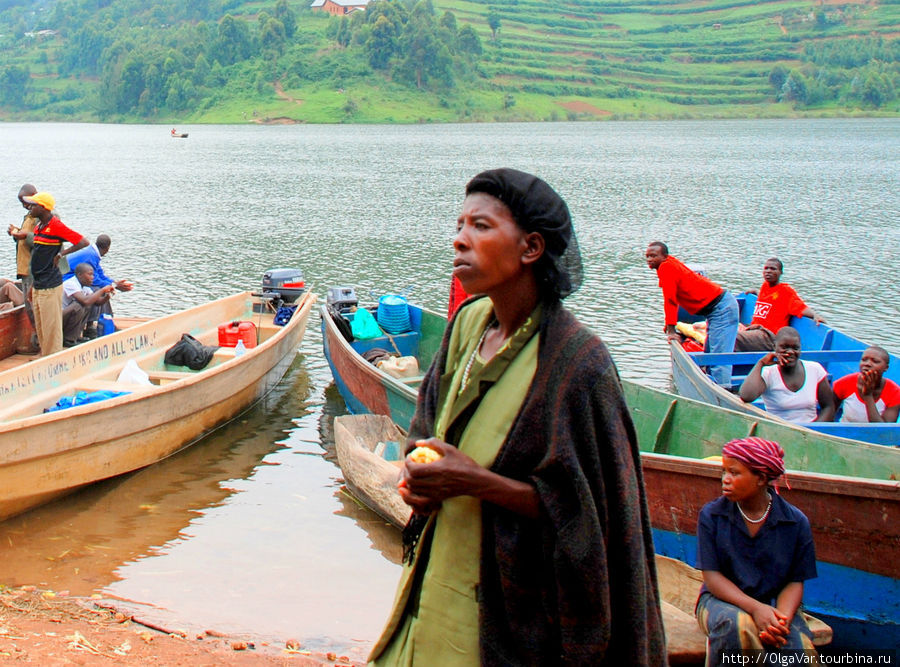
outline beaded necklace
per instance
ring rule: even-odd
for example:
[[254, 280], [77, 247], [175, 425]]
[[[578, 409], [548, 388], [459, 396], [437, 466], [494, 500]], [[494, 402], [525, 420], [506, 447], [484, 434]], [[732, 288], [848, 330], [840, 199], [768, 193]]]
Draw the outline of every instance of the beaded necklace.
[[764, 513], [760, 518], [756, 519], [751, 519], [742, 509], [739, 502], [736, 503], [739, 511], [742, 517], [748, 522], [752, 524], [757, 524], [761, 523], [766, 519], [770, 512], [772, 505], [772, 498], [771, 494], [767, 492], [768, 499], [768, 503], [766, 509]]
[[460, 393], [466, 389], [468, 385], [470, 372], [478, 352], [485, 339], [488, 332], [492, 327], [494, 323], [493, 319], [486, 327], [479, 340], [472, 352], [465, 367], [460, 387]]

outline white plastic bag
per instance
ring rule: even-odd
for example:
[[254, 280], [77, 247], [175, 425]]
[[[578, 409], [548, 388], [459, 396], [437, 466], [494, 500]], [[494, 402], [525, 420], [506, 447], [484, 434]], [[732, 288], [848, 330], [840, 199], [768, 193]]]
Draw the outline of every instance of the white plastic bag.
[[417, 358], [413, 356], [394, 357], [392, 356], [377, 362], [376, 366], [380, 369], [392, 376], [398, 378], [414, 377], [420, 374]]
[[133, 384], [148, 385], [152, 385], [148, 374], [139, 367], [134, 359], [129, 359], [118, 376], [117, 382]]

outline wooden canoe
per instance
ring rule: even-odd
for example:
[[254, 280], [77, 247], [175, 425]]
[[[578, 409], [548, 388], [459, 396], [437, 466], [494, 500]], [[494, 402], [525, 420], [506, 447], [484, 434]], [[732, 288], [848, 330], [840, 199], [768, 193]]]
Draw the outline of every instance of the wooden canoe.
[[[265, 303], [245, 292], [137, 325], [0, 373], [0, 519], [11, 516], [89, 483], [141, 468], [174, 453], [235, 416], [267, 393], [280, 381], [296, 354], [316, 296], [308, 292], [301, 297], [293, 318], [283, 327], [275, 325]], [[219, 348], [206, 368], [196, 372], [184, 367], [168, 367], [164, 362], [164, 352], [188, 332], [208, 346], [217, 344], [218, 324], [238, 320], [252, 321], [257, 327], [259, 344], [236, 357], [233, 348]], [[43, 412], [64, 396], [100, 390], [129, 391], [124, 395], [55, 412]], [[150, 376], [151, 385], [120, 383], [117, 379], [126, 362], [133, 359]]]
[[[376, 454], [380, 444], [389, 441], [399, 442], [402, 446], [405, 441], [405, 432], [394, 424], [389, 417], [381, 415], [353, 415], [337, 417], [334, 422], [334, 434], [338, 460], [347, 487], [356, 498], [395, 527], [403, 528], [412, 511], [401, 499], [397, 491], [398, 465]], [[661, 557], [657, 557], [662, 607], [670, 664], [698, 663], [705, 657], [705, 637], [699, 628], [693, 614], [693, 606], [699, 591], [700, 580], [698, 571], [677, 561], [660, 564]]]
[[[899, 449], [846, 440], [772, 419], [763, 412], [761, 416], [725, 409], [624, 381], [623, 388], [637, 429], [657, 552], [695, 565], [696, 521], [700, 507], [720, 494], [720, 464], [701, 459], [721, 453], [721, 446], [732, 438], [754, 435], [778, 441], [785, 450], [791, 490], [784, 490], [785, 497], [809, 515], [816, 539], [819, 578], [807, 584], [805, 602], [809, 610], [835, 629], [835, 645], [883, 648], [882, 631], [900, 646], [900, 563], [895, 556], [900, 545], [900, 453]], [[347, 356], [338, 368], [355, 367], [353, 384], [344, 383], [345, 392], [353, 387], [355, 411], [389, 415], [412, 415], [417, 396], [415, 387], [392, 381], [392, 400], [364, 401], [358, 398], [373, 394], [384, 396], [384, 379], [365, 367], [370, 365], [343, 340], [335, 326], [331, 346]], [[423, 368], [431, 361], [420, 357]], [[323, 330], [329, 328], [324, 315]]]
[[388, 415], [404, 429], [408, 428], [415, 409], [416, 397], [421, 376], [401, 379], [392, 376], [365, 360], [361, 355], [375, 347], [417, 358], [421, 375], [427, 370], [440, 345], [446, 324], [446, 318], [432, 311], [410, 304], [409, 309], [413, 330], [406, 333], [349, 342], [344, 338], [326, 307], [321, 307], [322, 331], [324, 353], [331, 369], [336, 385], [350, 412], [355, 414], [368, 413]]
[[786, 453], [787, 481], [778, 489], [784, 498], [802, 510], [811, 522], [816, 548], [818, 577], [805, 584], [804, 608], [833, 627], [835, 647], [878, 649], [900, 645], [900, 545], [900, 450], [864, 443], [850, 445], [811, 431], [800, 432], [784, 424], [717, 407], [625, 381], [625, 394], [637, 430], [656, 552], [695, 566], [697, 518], [702, 505], [721, 496], [721, 463], [703, 458], [721, 454], [721, 446], [728, 440], [753, 434], [780, 442]]
[[347, 487], [356, 498], [387, 521], [398, 528], [404, 528], [411, 514], [411, 508], [403, 502], [396, 489], [401, 459], [392, 463], [376, 452], [379, 443], [398, 443], [401, 455], [406, 441], [406, 433], [388, 417], [381, 415], [362, 414], [337, 417], [334, 421], [334, 437], [337, 459]]
[[34, 355], [18, 354], [22, 350], [27, 350], [31, 348], [32, 336], [35, 332], [30, 320], [26, 313], [25, 306], [21, 305], [8, 310], [0, 311], [0, 372], [34, 358]]
[[[737, 389], [758, 359], [766, 352], [738, 352], [714, 354], [699, 352], [688, 352], [675, 341], [670, 347], [673, 381], [678, 393], [689, 398], [754, 415], [789, 423], [765, 412], [761, 400], [747, 405], [735, 394], [715, 384], [704, 369], [710, 366], [726, 364], [733, 366], [732, 389]], [[816, 325], [811, 319], [792, 317], [791, 324], [801, 335], [801, 358], [819, 362], [825, 367], [831, 381], [858, 371], [859, 361], [867, 344], [825, 324]], [[900, 447], [900, 424], [817, 423], [793, 426], [799, 429], [805, 428], [848, 440]], [[742, 323], [749, 324], [757, 298], [751, 294], [738, 295]], [[900, 383], [900, 358], [892, 354], [885, 377]]]

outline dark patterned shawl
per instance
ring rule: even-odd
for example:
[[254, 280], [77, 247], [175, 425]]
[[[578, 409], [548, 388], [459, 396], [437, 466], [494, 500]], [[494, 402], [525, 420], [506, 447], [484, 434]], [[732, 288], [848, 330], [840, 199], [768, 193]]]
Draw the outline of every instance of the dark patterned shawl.
[[[528, 518], [483, 502], [483, 531], [479, 597], [481, 661], [483, 665], [666, 665], [666, 648], [659, 602], [650, 524], [643, 484], [637, 440], [613, 361], [604, 344], [557, 301], [546, 305], [541, 325], [537, 372], [523, 405], [491, 469], [498, 474], [532, 483], [538, 491], [543, 512], [538, 520]], [[449, 326], [442, 346], [421, 387], [410, 439], [431, 436], [438, 405], [438, 388], [445, 361], [450, 330]]]

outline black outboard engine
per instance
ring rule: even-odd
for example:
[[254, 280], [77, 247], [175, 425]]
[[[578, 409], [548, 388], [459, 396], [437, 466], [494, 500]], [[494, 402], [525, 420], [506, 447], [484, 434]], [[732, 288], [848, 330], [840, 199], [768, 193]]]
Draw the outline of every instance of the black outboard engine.
[[339, 287], [332, 287], [327, 290], [326, 305], [331, 306], [339, 313], [346, 313], [358, 306], [358, 300], [354, 287], [348, 287], [343, 286]]
[[288, 304], [292, 303], [306, 291], [302, 270], [293, 268], [268, 269], [264, 274], [262, 282], [262, 289], [263, 295], [269, 294]]

